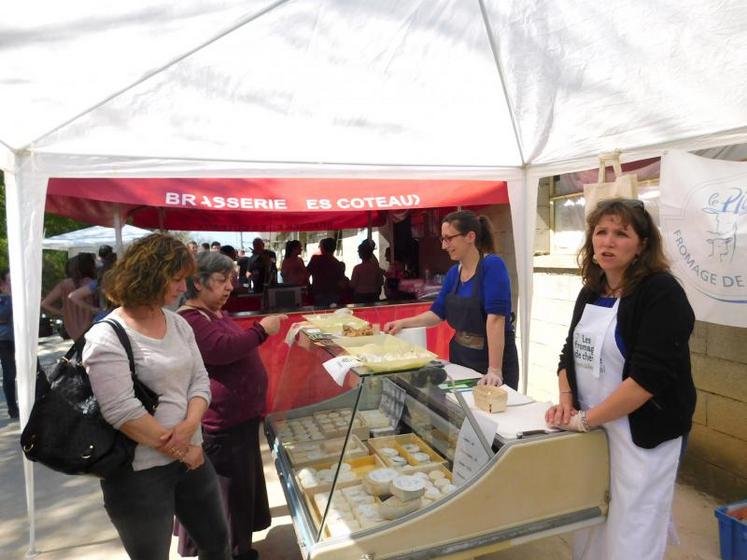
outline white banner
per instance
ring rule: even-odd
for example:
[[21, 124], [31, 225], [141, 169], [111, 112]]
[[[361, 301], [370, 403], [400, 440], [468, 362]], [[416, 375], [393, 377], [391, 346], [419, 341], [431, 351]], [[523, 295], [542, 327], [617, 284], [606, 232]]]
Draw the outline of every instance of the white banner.
[[674, 274], [682, 281], [698, 320], [736, 327], [747, 327], [747, 163], [713, 160], [678, 151], [671, 151], [662, 158], [660, 218], [666, 253], [671, 260]]

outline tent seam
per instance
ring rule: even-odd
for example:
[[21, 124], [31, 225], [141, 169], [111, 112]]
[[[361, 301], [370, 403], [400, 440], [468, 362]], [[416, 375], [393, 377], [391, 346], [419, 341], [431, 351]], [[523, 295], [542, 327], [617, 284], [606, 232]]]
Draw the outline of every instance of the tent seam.
[[507, 90], [504, 71], [499, 58], [498, 49], [494, 37], [492, 27], [484, 4], [484, 0], [478, 0], [481, 14], [485, 28], [492, 55], [498, 72], [504, 98], [507, 105], [514, 135], [519, 153], [522, 163], [522, 168], [529, 163], [525, 159], [521, 141], [512, 103]]

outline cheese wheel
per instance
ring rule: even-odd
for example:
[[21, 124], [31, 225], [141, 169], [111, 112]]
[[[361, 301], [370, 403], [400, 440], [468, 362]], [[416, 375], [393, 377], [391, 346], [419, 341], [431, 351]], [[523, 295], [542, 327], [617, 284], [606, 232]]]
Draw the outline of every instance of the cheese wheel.
[[428, 473], [429, 478], [434, 481], [445, 478], [445, 475], [442, 471], [438, 470], [433, 470]]
[[391, 520], [396, 519], [413, 512], [420, 508], [422, 505], [421, 499], [417, 499], [406, 501], [402, 501], [399, 497], [393, 496], [381, 503], [379, 510], [382, 518]]
[[426, 498], [433, 500], [439, 499], [441, 497], [441, 493], [437, 488], [433, 487], [425, 489], [424, 496]]
[[398, 456], [388, 457], [389, 461], [391, 462], [393, 466], [400, 467], [404, 466], [407, 464], [407, 460], [403, 457], [396, 455]]
[[393, 448], [389, 447], [383, 447], [379, 449], [380, 453], [388, 457], [398, 456], [399, 454], [397, 450]]
[[365, 476], [363, 480], [364, 487], [370, 494], [378, 496], [389, 494], [389, 490], [390, 482], [399, 474], [396, 470], [389, 468], [379, 468], [368, 472]]
[[414, 500], [422, 496], [425, 491], [425, 484], [422, 479], [414, 476], [401, 475], [393, 479], [390, 484], [390, 491], [392, 495], [397, 497], [404, 501]]
[[414, 461], [421, 463], [429, 462], [430, 461], [430, 457], [427, 453], [421, 452], [416, 452], [411, 455]]
[[409, 444], [404, 444], [402, 445], [403, 449], [409, 453], [415, 453], [420, 451], [420, 447], [416, 444], [412, 443], [407, 443]]
[[448, 479], [444, 478], [439, 478], [441, 479], [435, 479], [434, 484], [437, 488], [442, 489], [449, 485], [450, 485], [450, 481]]

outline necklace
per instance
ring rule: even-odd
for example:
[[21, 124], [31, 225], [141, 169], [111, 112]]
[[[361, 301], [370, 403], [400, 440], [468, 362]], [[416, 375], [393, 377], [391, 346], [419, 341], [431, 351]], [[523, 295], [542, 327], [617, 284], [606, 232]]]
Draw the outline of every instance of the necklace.
[[606, 292], [605, 290], [607, 296], [612, 297], [618, 297], [622, 292], [622, 283], [619, 285], [615, 287], [611, 286], [607, 280], [605, 280], [605, 284], [607, 288]]

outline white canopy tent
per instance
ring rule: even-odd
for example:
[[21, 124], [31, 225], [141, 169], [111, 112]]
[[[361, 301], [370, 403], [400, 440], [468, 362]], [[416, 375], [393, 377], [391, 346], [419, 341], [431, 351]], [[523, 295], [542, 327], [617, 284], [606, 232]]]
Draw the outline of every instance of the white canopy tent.
[[87, 251], [95, 253], [101, 245], [106, 244], [115, 247], [119, 244], [126, 245], [152, 232], [146, 229], [124, 224], [121, 229], [121, 237], [117, 240], [117, 232], [115, 228], [99, 226], [93, 226], [42, 239], [42, 249], [81, 252]]
[[[747, 5], [740, 0], [688, 0], [675, 4], [622, 0], [610, 5], [587, 0], [573, 2], [474, 0], [186, 0], [182, 2], [86, 0], [63, 4], [41, 0], [7, 6], [0, 27], [0, 68], [4, 68], [0, 96], [0, 161], [5, 172], [11, 273], [28, 281], [13, 285], [21, 418], [26, 421], [32, 402], [40, 291], [42, 222], [48, 177], [355, 177], [500, 179], [508, 181], [518, 267], [523, 364], [528, 363], [532, 260], [538, 178], [595, 166], [597, 152], [620, 148], [628, 160], [657, 156], [670, 147], [693, 149], [747, 142]], [[26, 464], [31, 546], [33, 552], [33, 480], [31, 466]]]

